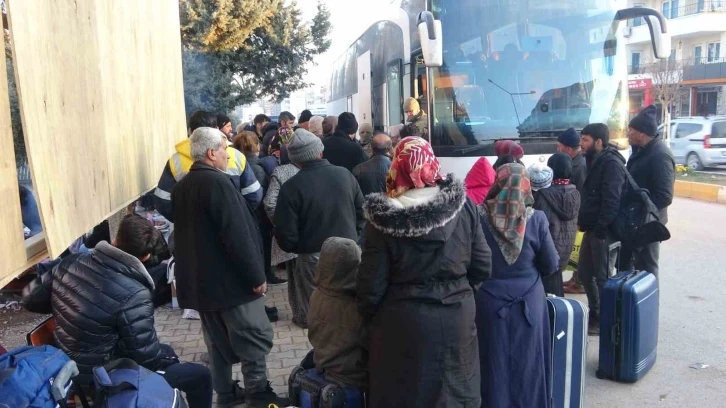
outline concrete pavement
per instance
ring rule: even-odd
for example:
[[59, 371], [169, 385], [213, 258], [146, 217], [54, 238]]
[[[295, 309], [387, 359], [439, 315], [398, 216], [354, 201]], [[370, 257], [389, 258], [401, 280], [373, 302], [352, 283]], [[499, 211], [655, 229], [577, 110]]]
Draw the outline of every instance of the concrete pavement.
[[[591, 336], [588, 348], [588, 366], [586, 382], [586, 407], [726, 407], [726, 318], [726, 277], [724, 273], [726, 262], [726, 210], [725, 206], [684, 199], [676, 199], [669, 212], [670, 220], [668, 226], [674, 238], [661, 246], [660, 341], [655, 368], [640, 383], [629, 385], [595, 378], [598, 356], [598, 339]], [[287, 378], [291, 370], [304, 356], [311, 346], [307, 340], [307, 331], [292, 324], [287, 297], [287, 286], [270, 287], [266, 304], [280, 308], [280, 321], [275, 324], [275, 344], [268, 358], [269, 377], [278, 393], [287, 393]], [[161, 341], [172, 345], [184, 361], [199, 361], [205, 349], [199, 321], [181, 320], [181, 312], [161, 308], [156, 311], [156, 326]], [[703, 363], [711, 366], [702, 370], [688, 368], [695, 363]], [[238, 364], [234, 370], [235, 378], [242, 380]]]

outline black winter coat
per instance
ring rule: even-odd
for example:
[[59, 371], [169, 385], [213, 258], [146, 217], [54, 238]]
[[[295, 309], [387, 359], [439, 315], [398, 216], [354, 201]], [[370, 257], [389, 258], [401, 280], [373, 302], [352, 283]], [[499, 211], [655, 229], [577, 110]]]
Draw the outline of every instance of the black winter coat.
[[549, 224], [549, 230], [552, 237], [559, 256], [559, 271], [562, 271], [566, 267], [573, 249], [577, 232], [577, 220], [580, 207], [580, 194], [574, 185], [553, 185], [548, 188], [539, 190], [535, 200], [534, 209], [543, 211], [547, 217]]
[[357, 279], [358, 309], [368, 325], [370, 335], [369, 358], [370, 407], [480, 407], [480, 381], [478, 348], [475, 321], [476, 309], [472, 287], [491, 277], [491, 252], [484, 237], [475, 205], [466, 197], [463, 185], [450, 177], [439, 184], [441, 191], [428, 203], [406, 208], [394, 205], [383, 193], [367, 196], [365, 209], [368, 220], [365, 230], [362, 260]]
[[357, 142], [342, 132], [336, 130], [332, 136], [323, 139], [324, 150], [323, 153], [323, 158], [329, 161], [332, 165], [337, 166], [344, 167], [350, 171], [359, 164], [366, 162], [368, 158], [363, 149]]
[[226, 174], [206, 164], [195, 162], [188, 175], [177, 184], [172, 193], [172, 201], [175, 224], [175, 251], [177, 286], [177, 294], [180, 307], [202, 311], [217, 311], [231, 308], [259, 298], [252, 290], [266, 281], [263, 248], [257, 219], [251, 208]]
[[594, 232], [599, 239], [605, 239], [609, 230], [617, 215], [620, 208], [623, 189], [626, 177], [625, 160], [614, 148], [607, 148], [591, 163], [581, 196], [581, 202], [578, 220], [578, 225], [581, 230]]
[[386, 192], [386, 178], [391, 166], [392, 161], [389, 156], [382, 154], [375, 154], [372, 158], [364, 163], [357, 165], [353, 170], [353, 174], [360, 186], [362, 192], [364, 196], [374, 193], [382, 193]]
[[278, 123], [272, 122], [263, 128], [262, 132], [264, 136], [261, 141], [260, 148], [260, 157], [266, 157], [268, 154], [268, 149], [271, 142], [280, 127]]
[[652, 202], [659, 210], [660, 223], [666, 224], [668, 220], [667, 208], [672, 204], [674, 191], [675, 175], [675, 162], [672, 153], [664, 141], [658, 136], [644, 147], [635, 149], [627, 163], [627, 169], [638, 186], [649, 191]]
[[587, 163], [584, 155], [580, 151], [572, 160], [572, 171], [570, 179], [571, 180], [571, 184], [575, 186], [578, 192], [582, 193], [582, 191], [587, 175]]
[[281, 186], [273, 219], [275, 227], [275, 237], [281, 249], [287, 253], [307, 254], [320, 252], [324, 241], [332, 236], [351, 239], [357, 242], [365, 222], [363, 211], [363, 196], [357, 182], [350, 172], [331, 164], [326, 160], [315, 160], [303, 164], [301, 170]]
[[67, 257], [51, 271], [40, 275], [24, 289], [22, 302], [25, 308], [32, 312], [43, 313], [53, 313], [56, 321], [55, 335], [58, 347], [77, 363], [80, 371], [85, 374], [90, 374], [93, 367], [105, 364], [117, 358], [129, 358], [152, 371], [164, 368], [161, 348], [154, 326], [154, 306], [152, 300], [153, 282], [151, 277], [138, 259], [104, 242], [99, 243], [92, 254], [77, 254]]

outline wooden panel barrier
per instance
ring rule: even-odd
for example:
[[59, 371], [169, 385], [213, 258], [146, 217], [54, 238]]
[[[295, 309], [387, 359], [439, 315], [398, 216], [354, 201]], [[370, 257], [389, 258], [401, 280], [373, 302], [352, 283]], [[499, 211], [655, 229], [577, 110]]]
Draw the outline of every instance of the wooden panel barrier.
[[10, 0], [8, 6], [16, 77], [27, 149], [50, 255], [55, 258], [75, 239], [155, 186], [165, 163], [177, 142], [186, 137], [181, 66], [181, 44], [177, 0]]

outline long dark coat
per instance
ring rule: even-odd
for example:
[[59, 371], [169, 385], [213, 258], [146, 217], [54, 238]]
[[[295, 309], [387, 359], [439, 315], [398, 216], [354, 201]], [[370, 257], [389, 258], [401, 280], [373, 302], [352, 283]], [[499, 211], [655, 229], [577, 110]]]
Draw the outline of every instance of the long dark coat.
[[482, 224], [487, 241], [492, 249], [493, 277], [485, 282], [476, 294], [477, 322], [481, 375], [482, 408], [551, 408], [551, 333], [545, 295], [540, 277], [550, 275], [558, 269], [558, 256], [549, 232], [547, 219], [542, 212], [536, 210], [527, 223], [525, 237], [521, 253], [514, 265], [507, 264], [484, 218]]
[[368, 221], [365, 231], [362, 260], [357, 281], [358, 308], [368, 325], [370, 337], [369, 351], [370, 407], [465, 407], [480, 408], [477, 336], [475, 324], [475, 305], [472, 287], [489, 278], [491, 273], [489, 249], [484, 239], [475, 206], [466, 196], [462, 184], [450, 178], [440, 184], [441, 190], [431, 201], [404, 209], [382, 194], [374, 194], [367, 197], [365, 208]]

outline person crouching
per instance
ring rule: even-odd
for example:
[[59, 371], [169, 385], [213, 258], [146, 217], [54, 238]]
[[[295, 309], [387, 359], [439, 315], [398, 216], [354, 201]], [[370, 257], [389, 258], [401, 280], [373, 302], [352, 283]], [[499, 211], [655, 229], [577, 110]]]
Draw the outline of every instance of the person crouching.
[[324, 241], [316, 271], [316, 288], [312, 295], [308, 315], [309, 339], [315, 351], [314, 360], [316, 368], [323, 370], [326, 380], [338, 385], [363, 390], [367, 387], [368, 378], [367, 367], [367, 351], [365, 347], [365, 332], [360, 314], [357, 309], [356, 298], [356, 277], [361, 257], [361, 251], [356, 242], [350, 239], [333, 237]]

